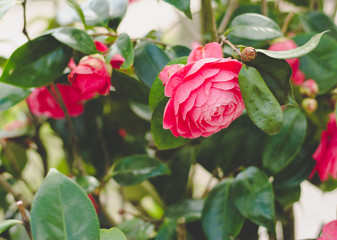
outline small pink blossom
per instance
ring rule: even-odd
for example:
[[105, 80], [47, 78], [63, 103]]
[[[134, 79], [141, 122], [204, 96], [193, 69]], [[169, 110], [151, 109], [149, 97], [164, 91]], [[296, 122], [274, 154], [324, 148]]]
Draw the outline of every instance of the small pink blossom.
[[95, 55], [87, 56], [81, 59], [78, 65], [71, 72], [68, 76], [69, 82], [73, 85], [71, 86], [77, 87], [80, 91], [84, 99], [89, 99], [93, 98], [97, 94], [106, 95], [110, 92], [111, 80], [110, 76], [111, 74], [111, 66], [105, 64], [103, 56], [97, 54]]
[[319, 90], [318, 84], [317, 84], [315, 80], [311, 79], [309, 79], [304, 82], [303, 83], [300, 88], [300, 93], [307, 96], [311, 97], [315, 97], [318, 94]]
[[[304, 82], [305, 78], [305, 76], [304, 74], [299, 68], [300, 63], [299, 58], [293, 58], [291, 59], [285, 59], [291, 67], [293, 72], [292, 75], [292, 80], [294, 85], [300, 85]], [[274, 43], [270, 46], [268, 50], [273, 51], [281, 51], [293, 49], [298, 47], [297, 46], [296, 44], [293, 40], [289, 39], [281, 39], [283, 40]]]
[[313, 155], [313, 157], [317, 162], [312, 172], [310, 178], [317, 171], [321, 181], [326, 181], [331, 175], [335, 179], [337, 179], [337, 129], [335, 113], [334, 115], [333, 113], [329, 115], [329, 121], [327, 125], [327, 129], [321, 133], [321, 141], [318, 147]]
[[322, 232], [322, 236], [316, 240], [336, 240], [337, 238], [337, 220], [333, 220], [335, 221], [332, 221], [323, 226]]
[[121, 66], [124, 62], [125, 60], [126, 59], [119, 54], [117, 54], [113, 56], [110, 62], [110, 64], [112, 67], [112, 68], [116, 69], [120, 69]]
[[[64, 118], [65, 115], [62, 109], [58, 103], [55, 99], [55, 96], [57, 96], [55, 89], [52, 87], [53, 95], [44, 85], [43, 87], [37, 88], [30, 94], [27, 100], [28, 105], [34, 115], [40, 116], [44, 116], [53, 118], [57, 119]], [[68, 112], [70, 116], [77, 116], [81, 114], [84, 110], [84, 108], [81, 94], [78, 89], [68, 85], [56, 84], [57, 88], [58, 88], [63, 100]]]
[[181, 136], [187, 138], [207, 137], [229, 126], [231, 122], [240, 116], [244, 107], [238, 82], [238, 74], [242, 66], [239, 61], [228, 58], [224, 59], [221, 46], [217, 43], [213, 42], [205, 45], [205, 47], [197, 47], [190, 54], [186, 65], [170, 65], [165, 67], [159, 76], [165, 85], [164, 94], [170, 98], [164, 111], [163, 122], [164, 129], [170, 129], [174, 136]]
[[97, 51], [104, 53], [104, 52], [108, 51], [108, 47], [106, 45], [99, 41], [94, 41]]

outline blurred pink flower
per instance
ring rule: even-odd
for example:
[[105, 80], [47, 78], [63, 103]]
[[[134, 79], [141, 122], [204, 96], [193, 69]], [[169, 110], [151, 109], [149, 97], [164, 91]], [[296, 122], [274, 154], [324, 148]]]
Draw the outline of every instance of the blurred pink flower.
[[125, 60], [124, 57], [123, 57], [119, 54], [117, 54], [113, 56], [110, 62], [110, 64], [112, 67], [112, 68], [116, 69], [120, 69], [121, 65], [123, 64]]
[[333, 220], [335, 221], [332, 221], [323, 226], [322, 232], [322, 236], [316, 240], [336, 240], [337, 238], [337, 220]]
[[[54, 88], [52, 88], [53, 94], [47, 89], [44, 85], [43, 87], [37, 88], [31, 93], [27, 99], [28, 105], [34, 115], [40, 116], [44, 116], [58, 119], [66, 117], [64, 113], [57, 101], [55, 100], [54, 96], [58, 96], [57, 95]], [[84, 110], [84, 108], [81, 94], [78, 89], [68, 85], [56, 84], [57, 88], [58, 88], [67, 109], [70, 116], [77, 116], [81, 114]]]
[[[305, 76], [304, 74], [299, 68], [300, 63], [299, 58], [294, 58], [290, 59], [286, 59], [286, 60], [291, 67], [293, 72], [292, 75], [292, 80], [294, 85], [300, 85], [304, 82], [305, 78]], [[268, 50], [273, 51], [281, 51], [293, 49], [298, 47], [297, 46], [296, 44], [293, 40], [289, 39], [281, 39], [283, 40], [274, 43], [270, 46]]]
[[164, 68], [159, 76], [165, 86], [165, 95], [170, 98], [165, 109], [163, 119], [163, 125], [164, 129], [170, 129], [174, 136], [181, 136], [187, 138], [207, 137], [229, 126], [232, 121], [240, 116], [244, 107], [238, 82], [238, 73], [240, 72], [242, 65], [239, 61], [228, 58], [224, 59], [221, 46], [218, 43], [214, 42], [196, 48], [190, 54], [186, 65], [169, 65]]
[[317, 162], [312, 172], [310, 178], [317, 171], [321, 181], [326, 181], [330, 175], [335, 179], [337, 179], [337, 129], [335, 113], [334, 115], [333, 113], [329, 115], [329, 121], [327, 125], [327, 129], [321, 133], [321, 141], [318, 147], [313, 155], [313, 157]]
[[318, 83], [317, 85], [316, 81], [312, 79], [307, 79], [309, 80], [304, 81], [300, 88], [300, 93], [307, 96], [311, 97], [315, 97], [318, 94], [319, 90]]
[[93, 98], [97, 94], [106, 95], [110, 92], [111, 80], [110, 76], [111, 74], [111, 65], [105, 64], [103, 56], [97, 54], [96, 56], [92, 55], [82, 58], [79, 63], [71, 72], [68, 76], [69, 82], [73, 85], [71, 86], [77, 87], [80, 91], [84, 99], [89, 99]]

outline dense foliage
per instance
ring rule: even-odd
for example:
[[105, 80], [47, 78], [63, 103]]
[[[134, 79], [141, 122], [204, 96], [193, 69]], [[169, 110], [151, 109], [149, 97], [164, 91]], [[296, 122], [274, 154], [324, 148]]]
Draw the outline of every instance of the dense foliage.
[[[48, 239], [181, 240], [258, 239], [258, 230], [261, 226], [267, 229], [270, 239], [294, 239], [294, 223], [292, 206], [299, 198], [301, 193], [300, 184], [306, 179], [326, 192], [337, 188], [337, 132], [335, 112], [337, 76], [337, 27], [333, 22], [337, 9], [330, 17], [323, 12], [324, 1], [308, 0], [304, 1], [202, 0], [200, 14], [191, 12], [190, 0], [164, 0], [180, 11], [183, 18], [200, 18], [201, 39], [195, 39], [190, 48], [161, 38], [161, 34], [153, 30], [142, 38], [133, 38], [117, 29], [130, 4], [137, 4], [126, 0], [66, 0], [72, 10], [66, 26], [51, 17], [47, 30], [31, 40], [25, 14], [30, 5], [26, 0], [0, 0], [0, 19], [16, 4], [22, 4], [24, 15], [23, 33], [27, 38], [27, 42], [15, 50], [9, 58], [0, 57], [0, 208], [4, 219], [0, 223], [0, 238], [44, 240]], [[334, 239], [335, 221], [323, 228], [321, 240]], [[282, 227], [282, 231], [275, 231], [277, 221]]]

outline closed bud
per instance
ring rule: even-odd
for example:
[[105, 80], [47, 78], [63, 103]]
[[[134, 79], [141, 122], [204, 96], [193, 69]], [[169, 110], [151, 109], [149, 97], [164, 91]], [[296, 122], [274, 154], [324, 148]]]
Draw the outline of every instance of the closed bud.
[[310, 97], [314, 97], [318, 94], [319, 90], [318, 84], [317, 84], [315, 80], [311, 79], [310, 79], [306, 81], [300, 86], [300, 93], [303, 95]]
[[315, 112], [317, 108], [318, 104], [316, 99], [312, 98], [305, 98], [302, 102], [302, 106], [305, 111], [310, 114], [311, 113]]
[[248, 47], [244, 49], [241, 54], [241, 59], [245, 62], [250, 62], [254, 60], [255, 60], [255, 59], [257, 55], [257, 53], [255, 49], [251, 47]]

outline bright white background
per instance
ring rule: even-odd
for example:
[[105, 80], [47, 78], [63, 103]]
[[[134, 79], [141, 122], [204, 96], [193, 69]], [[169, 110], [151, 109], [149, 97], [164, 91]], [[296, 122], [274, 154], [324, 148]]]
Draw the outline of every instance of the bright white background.
[[[119, 32], [126, 32], [132, 37], [142, 37], [149, 31], [153, 29], [169, 33], [163, 36], [164, 40], [169, 42], [173, 40], [177, 43], [177, 38], [179, 43], [189, 46], [193, 41], [199, 39], [198, 22], [199, 1], [192, 0], [192, 12], [196, 13], [193, 21], [187, 19], [172, 7], [163, 1], [151, 0], [139, 0], [129, 5], [126, 15], [119, 28]], [[332, 192], [324, 193], [306, 181], [301, 184], [302, 195], [299, 202], [294, 205], [296, 235], [296, 239], [314, 238], [318, 235], [323, 224], [336, 219], [337, 210], [337, 190]], [[22, 33], [22, 6], [16, 6], [6, 14], [4, 18], [0, 21], [0, 56], [9, 57], [12, 52], [19, 46], [27, 41], [25, 37]], [[40, 31], [46, 27], [46, 22], [41, 19], [39, 20], [35, 17], [50, 17], [55, 15], [55, 7], [51, 1], [43, 0], [38, 1], [29, 1], [27, 13], [30, 22], [28, 32], [31, 37], [35, 37], [42, 33]], [[208, 180], [207, 175], [205, 178], [205, 173], [199, 170], [199, 176], [196, 180], [198, 185], [204, 186]], [[332, 1], [327, 1], [326, 10], [328, 14], [332, 9]], [[262, 231], [261, 239], [266, 239]], [[180, 31], [184, 28], [184, 32]]]

